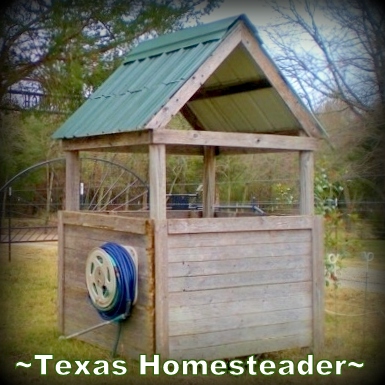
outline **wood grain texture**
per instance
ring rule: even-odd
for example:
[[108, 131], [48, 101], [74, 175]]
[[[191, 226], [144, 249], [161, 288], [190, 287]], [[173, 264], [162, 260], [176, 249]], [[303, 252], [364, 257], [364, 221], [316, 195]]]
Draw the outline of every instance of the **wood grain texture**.
[[[113, 242], [134, 247], [138, 257], [138, 299], [129, 318], [123, 322], [122, 333], [119, 341], [118, 354], [128, 357], [135, 357], [139, 354], [153, 354], [155, 350], [155, 285], [153, 225], [151, 219], [123, 217], [81, 212], [63, 212], [60, 217], [60, 225], [63, 229], [60, 244], [63, 250], [60, 256], [59, 289], [59, 297], [61, 313], [61, 331], [66, 335], [86, 329], [103, 321], [89, 300], [85, 277], [86, 260], [89, 252], [94, 248], [102, 246], [105, 242]], [[82, 335], [79, 339], [111, 350], [115, 343], [117, 331], [116, 325], [110, 325]]]
[[315, 333], [314, 306], [318, 306], [313, 297], [313, 254], [318, 246], [314, 244], [315, 231], [314, 218], [310, 216], [293, 216], [289, 217], [275, 217], [176, 219], [168, 219], [168, 278], [169, 334], [170, 354], [172, 358], [188, 358], [213, 359], [243, 356], [293, 347], [312, 346]]

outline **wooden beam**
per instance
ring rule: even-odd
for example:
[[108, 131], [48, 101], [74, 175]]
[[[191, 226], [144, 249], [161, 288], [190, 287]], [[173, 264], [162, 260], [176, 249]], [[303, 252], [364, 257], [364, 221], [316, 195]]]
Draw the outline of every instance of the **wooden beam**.
[[264, 134], [255, 134], [227, 132], [197, 131], [193, 130], [189, 131], [164, 129], [160, 130], [154, 130], [153, 135], [153, 144], [201, 146], [219, 146], [239, 148], [269, 149], [291, 151], [307, 151], [317, 149], [318, 145], [318, 140], [314, 138]]
[[63, 139], [61, 143], [63, 151], [76, 151], [74, 150], [82, 151], [105, 150], [110, 150], [113, 148], [132, 146], [139, 146], [148, 145], [151, 141], [151, 131], [147, 130], [131, 132], [125, 132], [113, 134], [95, 136], [91, 137], [79, 138]]
[[214, 217], [215, 190], [215, 146], [204, 146], [204, 164], [203, 187], [203, 208], [202, 213], [203, 217], [210, 218]]
[[324, 289], [325, 285], [324, 276], [324, 262], [323, 258], [324, 254], [324, 250], [323, 241], [324, 237], [323, 218], [317, 215], [314, 219], [314, 224], [312, 238], [313, 251], [312, 268], [313, 302], [312, 306], [313, 310], [313, 344], [314, 354], [318, 355], [318, 354], [322, 353], [324, 344]]
[[65, 196], [65, 209], [69, 211], [78, 211], [80, 208], [80, 166], [79, 151], [65, 151], [66, 165], [66, 173]]
[[168, 251], [167, 242], [168, 238], [167, 229], [167, 220], [163, 220], [159, 221], [155, 221], [154, 236], [154, 240], [155, 256], [154, 260], [155, 264], [155, 352], [161, 355], [163, 360], [169, 358], [169, 310], [168, 295], [169, 291], [168, 284]]
[[150, 218], [158, 220], [166, 220], [166, 149], [164, 144], [149, 145], [149, 170], [150, 192]]
[[275, 88], [291, 111], [298, 120], [303, 128], [309, 136], [318, 137], [322, 137], [316, 122], [309, 113], [298, 98], [290, 88], [280, 73], [275, 65], [257, 41], [254, 35], [253, 36], [247, 27], [243, 26], [242, 31], [242, 42], [246, 49], [261, 69], [270, 83]]
[[312, 151], [300, 151], [300, 215], [314, 215], [314, 155]]
[[185, 104], [180, 111], [183, 116], [192, 127], [195, 130], [202, 131], [200, 130], [205, 130], [205, 129], [197, 117], [188, 105], [189, 104]]
[[237, 84], [216, 86], [208, 87], [202, 87], [191, 97], [189, 101], [213, 98], [221, 96], [225, 96], [254, 91], [272, 87], [268, 80], [263, 79], [256, 81], [250, 81]]
[[239, 24], [219, 45], [210, 56], [183, 85], [160, 111], [147, 123], [146, 128], [155, 129], [165, 127], [174, 115], [187, 103], [190, 98], [205, 82], [209, 77], [220, 65], [236, 47], [241, 41], [241, 24]]

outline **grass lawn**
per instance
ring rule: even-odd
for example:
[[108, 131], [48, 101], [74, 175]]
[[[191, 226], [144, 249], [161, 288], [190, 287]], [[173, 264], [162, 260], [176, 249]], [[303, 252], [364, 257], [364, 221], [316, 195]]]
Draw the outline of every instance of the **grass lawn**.
[[348, 257], [343, 259], [343, 263], [342, 266], [355, 267], [366, 267], [366, 262], [362, 257], [361, 252], [365, 252], [367, 253], [372, 252], [374, 257], [372, 261], [369, 262], [369, 268], [380, 270], [385, 270], [385, 240], [371, 240], [360, 240], [360, 250], [356, 253]]
[[[60, 376], [54, 370], [55, 363], [60, 360], [68, 360], [75, 366], [74, 360], [90, 360], [90, 370], [94, 361], [103, 360], [112, 361], [111, 352], [74, 340], [59, 340], [56, 317], [57, 271], [56, 267], [57, 249], [55, 243], [42, 246], [38, 244], [20, 245], [12, 245], [12, 261], [8, 263], [6, 246], [1, 245], [0, 272], [1, 285], [0, 296], [2, 308], [0, 322], [0, 373], [6, 384], [11, 383], [27, 385], [32, 384], [110, 384], [165, 383], [176, 382], [180, 384], [206, 383], [230, 384], [234, 383], [307, 384], [376, 384], [385, 364], [384, 356], [385, 340], [384, 330], [385, 314], [378, 311], [385, 309], [385, 295], [373, 293], [366, 293], [367, 315], [359, 315], [363, 313], [362, 305], [365, 301], [364, 293], [356, 290], [329, 287], [325, 293], [325, 308], [330, 312], [325, 314], [325, 347], [321, 356], [315, 359], [342, 360], [352, 360], [365, 363], [363, 369], [349, 368], [344, 369], [341, 376], [299, 376], [260, 375], [252, 376], [247, 373], [241, 376], [235, 377], [226, 374], [222, 376], [182, 376], [152, 375], [142, 376], [138, 374], [138, 361], [119, 358], [126, 361], [127, 374], [121, 376], [109, 375], [74, 375]], [[281, 360], [288, 359], [295, 361], [306, 359], [309, 349], [296, 349], [292, 350], [261, 355], [260, 359], [270, 359], [277, 363]], [[47, 376], [40, 375], [39, 367], [33, 359], [35, 354], [52, 354], [55, 358], [47, 364]], [[368, 244], [368, 251], [373, 251], [378, 258], [379, 268], [384, 267], [379, 261], [385, 261], [383, 248], [374, 242]], [[28, 369], [14, 366], [19, 361], [35, 363]], [[348, 316], [337, 316], [333, 313], [346, 314]]]

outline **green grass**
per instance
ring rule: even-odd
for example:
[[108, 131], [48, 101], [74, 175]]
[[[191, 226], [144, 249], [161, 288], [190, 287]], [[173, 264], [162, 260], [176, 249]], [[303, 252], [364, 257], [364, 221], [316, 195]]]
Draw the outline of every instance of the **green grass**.
[[[90, 360], [91, 364], [97, 360], [112, 360], [110, 352], [74, 339], [70, 340], [59, 340], [56, 310], [57, 278], [56, 260], [57, 252], [55, 244], [42, 247], [36, 245], [16, 245], [12, 247], [12, 262], [7, 261], [5, 248], [1, 249], [0, 278], [1, 321], [0, 326], [0, 362], [1, 378], [7, 379], [6, 383], [29, 384], [129, 384], [167, 383], [174, 382], [181, 384], [205, 383], [210, 384], [251, 383], [292, 384], [296, 383], [327, 384], [348, 383], [352, 384], [373, 383], [382, 369], [384, 358], [385, 337], [383, 331], [385, 318], [378, 313], [355, 317], [338, 317], [331, 314], [325, 314], [325, 347], [319, 359], [345, 359], [365, 362], [365, 369], [346, 369], [341, 376], [289, 376], [281, 377], [277, 375], [253, 377], [247, 374], [241, 377], [221, 376], [181, 376], [171, 377], [164, 375], [158, 376], [138, 376], [138, 365], [136, 361], [124, 358], [127, 362], [128, 374], [123, 376], [103, 375], [60, 376], [54, 372], [54, 364], [49, 362], [47, 376], [41, 376], [36, 364], [29, 369], [15, 368], [16, 361], [31, 362], [35, 354], [53, 354], [55, 362], [59, 360], [67, 360], [71, 362], [75, 360]], [[362, 306], [366, 301], [369, 312], [385, 309], [385, 294], [367, 293], [366, 300], [363, 292], [339, 288], [327, 288], [325, 307], [337, 313], [354, 314], [362, 312]], [[309, 349], [294, 349], [289, 351], [265, 354], [260, 358], [271, 359], [277, 362], [283, 359], [291, 359], [295, 361], [306, 358]]]
[[366, 268], [366, 263], [360, 254], [363, 252], [372, 252], [374, 256], [373, 260], [369, 262], [369, 268], [380, 270], [385, 270], [385, 240], [360, 240], [359, 244], [360, 246], [358, 250], [350, 256], [343, 259], [342, 267], [346, 266], [353, 267], [361, 267]]

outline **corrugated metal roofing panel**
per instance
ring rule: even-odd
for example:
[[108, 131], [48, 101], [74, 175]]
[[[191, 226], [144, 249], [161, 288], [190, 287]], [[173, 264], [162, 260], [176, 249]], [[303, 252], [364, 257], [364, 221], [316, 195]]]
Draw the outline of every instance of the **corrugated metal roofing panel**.
[[192, 74], [215, 48], [219, 42], [211, 42], [173, 52], [121, 65], [103, 84], [54, 134], [53, 138], [69, 138], [138, 130], [144, 127], [148, 120], [167, 103], [170, 98]]
[[214, 22], [186, 28], [178, 31], [160, 36], [157, 38], [144, 41], [128, 53], [125, 59], [125, 63], [161, 54], [166, 52], [170, 52], [179, 50], [182, 48], [190, 47], [198, 44], [221, 39], [226, 31], [238, 20], [240, 19], [240, 16], [234, 16]]
[[264, 89], [232, 95], [222, 96], [206, 99], [200, 99], [190, 102], [189, 106], [196, 115], [199, 116], [200, 123], [208, 130], [230, 132], [277, 132], [281, 130], [289, 131], [298, 129], [299, 124], [282, 99], [272, 87]]

